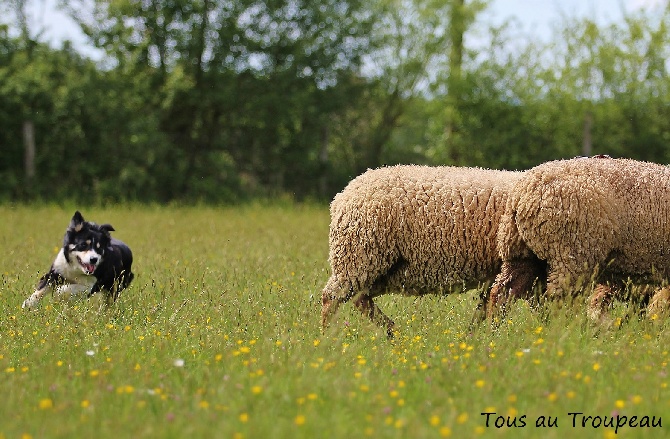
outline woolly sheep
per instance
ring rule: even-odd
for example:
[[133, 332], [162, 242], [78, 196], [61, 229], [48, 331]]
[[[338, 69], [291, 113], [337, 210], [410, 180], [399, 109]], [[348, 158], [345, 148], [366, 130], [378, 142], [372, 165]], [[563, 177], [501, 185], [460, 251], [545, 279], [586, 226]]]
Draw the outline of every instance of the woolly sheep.
[[[670, 273], [670, 168], [658, 164], [600, 156], [547, 162], [525, 172], [513, 188], [499, 229], [498, 244], [502, 260], [501, 272], [492, 286], [489, 308], [495, 308], [510, 298], [524, 295], [524, 290], [509, 288], [516, 276], [524, 275], [524, 261], [536, 257], [547, 262], [547, 296], [561, 298], [578, 290], [592, 279], [599, 279], [589, 312], [593, 316], [600, 316], [600, 310], [592, 309], [605, 306], [622, 283], [628, 280], [659, 285]], [[668, 290], [660, 290], [652, 302], [658, 308], [660, 303], [667, 300]], [[604, 283], [612, 281], [613, 288]]]
[[521, 176], [521, 172], [455, 167], [434, 167], [405, 165], [369, 170], [353, 180], [331, 203], [331, 220], [329, 236], [329, 258], [332, 274], [322, 291], [322, 323], [324, 330], [340, 305], [355, 296], [355, 305], [363, 314], [387, 330], [388, 337], [392, 337], [394, 323], [373, 303], [373, 298], [387, 292], [399, 292], [411, 295], [457, 291], [493, 280], [501, 263], [496, 244], [498, 226], [510, 188]]

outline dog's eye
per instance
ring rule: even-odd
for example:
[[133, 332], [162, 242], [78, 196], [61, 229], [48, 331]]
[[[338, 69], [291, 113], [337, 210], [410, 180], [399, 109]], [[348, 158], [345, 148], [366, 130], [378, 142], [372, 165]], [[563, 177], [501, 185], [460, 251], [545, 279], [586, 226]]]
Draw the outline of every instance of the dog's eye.
[[83, 251], [87, 249], [88, 248], [88, 244], [86, 243], [79, 243], [78, 245], [77, 243], [76, 249], [79, 251]]

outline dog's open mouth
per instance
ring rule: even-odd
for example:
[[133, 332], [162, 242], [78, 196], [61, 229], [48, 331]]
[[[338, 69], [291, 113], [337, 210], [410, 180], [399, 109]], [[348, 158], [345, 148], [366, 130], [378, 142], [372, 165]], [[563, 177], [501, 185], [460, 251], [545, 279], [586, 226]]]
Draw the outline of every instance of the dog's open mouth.
[[93, 274], [96, 268], [95, 264], [85, 263], [77, 256], [77, 260], [84, 270], [85, 274], [89, 275]]

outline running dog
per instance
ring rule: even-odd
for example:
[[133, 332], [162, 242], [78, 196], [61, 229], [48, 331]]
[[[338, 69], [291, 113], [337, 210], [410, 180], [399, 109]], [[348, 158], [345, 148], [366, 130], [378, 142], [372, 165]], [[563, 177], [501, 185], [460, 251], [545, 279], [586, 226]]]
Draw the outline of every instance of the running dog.
[[73, 295], [87, 291], [87, 298], [102, 290], [108, 304], [116, 300], [122, 290], [128, 287], [134, 277], [131, 269], [133, 257], [130, 248], [122, 242], [111, 237], [110, 232], [116, 230], [109, 224], [98, 225], [92, 222], [85, 221], [81, 213], [76, 211], [66, 231], [63, 241], [63, 246], [57, 255], [48, 272], [39, 280], [35, 292], [23, 302], [23, 308], [34, 308], [49, 291], [62, 295], [69, 293]]

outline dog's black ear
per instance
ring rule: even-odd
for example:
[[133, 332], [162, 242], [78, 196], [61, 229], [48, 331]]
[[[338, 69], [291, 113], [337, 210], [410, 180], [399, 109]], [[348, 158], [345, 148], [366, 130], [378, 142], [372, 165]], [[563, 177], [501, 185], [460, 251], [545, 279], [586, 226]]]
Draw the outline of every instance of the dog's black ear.
[[82, 215], [79, 211], [76, 211], [73, 216], [69, 225], [68, 230], [71, 231], [78, 232], [82, 230], [85, 221]]
[[99, 229], [104, 233], [109, 236], [111, 231], [115, 231], [115, 230], [111, 224], [103, 224], [99, 226]]

